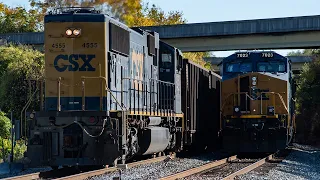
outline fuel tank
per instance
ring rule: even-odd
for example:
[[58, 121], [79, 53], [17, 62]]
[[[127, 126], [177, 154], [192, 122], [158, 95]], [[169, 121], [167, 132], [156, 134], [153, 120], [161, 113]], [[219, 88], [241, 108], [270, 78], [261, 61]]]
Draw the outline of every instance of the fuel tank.
[[166, 148], [169, 144], [170, 138], [170, 133], [168, 128], [160, 127], [148, 127], [139, 132], [139, 137], [140, 154], [144, 155], [151, 154], [155, 153], [160, 152], [166, 149]]

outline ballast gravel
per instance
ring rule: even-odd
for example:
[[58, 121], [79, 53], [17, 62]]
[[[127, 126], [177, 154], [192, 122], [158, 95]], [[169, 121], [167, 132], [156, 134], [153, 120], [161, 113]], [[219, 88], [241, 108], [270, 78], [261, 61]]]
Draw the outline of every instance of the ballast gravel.
[[20, 172], [15, 172], [9, 173], [11, 172], [5, 173], [0, 175], [0, 179], [13, 177], [15, 176], [19, 176], [29, 174], [40, 172], [43, 172], [52, 170], [51, 167], [41, 167], [39, 168], [28, 168]]
[[293, 149], [291, 152], [283, 161], [273, 168], [267, 173], [259, 173], [259, 171], [252, 171], [246, 174], [240, 176], [236, 179], [246, 180], [257, 179], [273, 179], [280, 180], [311, 179], [320, 179], [320, 148], [315, 148], [311, 146], [307, 146], [296, 144], [295, 143]]
[[235, 172], [252, 164], [260, 160], [261, 159], [237, 159], [230, 163], [224, 164], [220, 166], [213, 168], [212, 169], [208, 171], [203, 173], [197, 174], [184, 178], [184, 180], [218, 180], [222, 179]]
[[93, 180], [107, 180], [119, 177], [123, 180], [131, 180], [144, 179], [148, 180], [152, 179], [156, 179], [187, 170], [191, 168], [197, 167], [210, 162], [210, 161], [217, 160], [227, 157], [228, 156], [221, 157], [221, 155], [213, 154], [208, 154], [203, 156], [188, 158], [175, 158], [171, 160], [167, 161], [163, 161], [159, 162], [136, 166], [136, 167], [121, 170], [121, 177], [119, 172], [114, 172], [102, 175], [91, 177], [88, 179]]

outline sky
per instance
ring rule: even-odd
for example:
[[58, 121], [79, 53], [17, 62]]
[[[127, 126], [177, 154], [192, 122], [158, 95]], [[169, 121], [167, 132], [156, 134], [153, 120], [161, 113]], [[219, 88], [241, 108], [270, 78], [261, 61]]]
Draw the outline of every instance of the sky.
[[[149, 2], [149, 4], [155, 4], [166, 12], [173, 11], [182, 11], [184, 18], [186, 18], [188, 23], [213, 22], [225, 21], [240, 20], [259, 19], [283, 17], [314, 15], [320, 15], [319, 6], [319, 0], [267, 0], [227, 0], [143, 0], [143, 2]], [[28, 8], [29, 4], [28, 0], [0, 0], [0, 1], [10, 6], [14, 6], [21, 5]], [[221, 57], [231, 55], [234, 51], [225, 51], [221, 52], [214, 52], [214, 55]], [[293, 50], [276, 50], [280, 54], [284, 55]]]

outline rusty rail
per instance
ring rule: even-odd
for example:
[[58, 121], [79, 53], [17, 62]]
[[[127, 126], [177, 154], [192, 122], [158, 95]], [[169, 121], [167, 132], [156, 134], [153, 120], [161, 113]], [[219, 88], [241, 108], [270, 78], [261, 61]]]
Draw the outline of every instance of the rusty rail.
[[207, 170], [218, 166], [229, 162], [236, 159], [238, 157], [234, 156], [231, 156], [231, 157], [216, 161], [208, 163], [198, 167], [187, 170], [182, 172], [165, 177], [164, 177], [159, 180], [173, 180], [181, 178], [184, 178], [190, 176], [194, 174], [200, 173]]
[[[113, 172], [118, 170], [119, 169], [121, 168], [117, 167], [107, 167], [109, 168], [105, 168], [97, 170], [72, 175], [59, 178], [55, 178], [58, 180], [61, 180], [86, 179], [90, 177], [104, 174], [109, 172]], [[145, 160], [135, 162], [131, 163], [128, 163], [127, 166], [129, 168], [140, 165], [145, 164], [147, 164], [155, 162], [159, 162], [164, 160], [168, 158], [175, 158], [176, 154], [174, 152], [173, 154], [168, 157], [169, 156], [162, 156]], [[28, 174], [19, 176], [11, 177], [4, 179], [5, 180], [26, 180], [37, 179], [41, 179], [40, 174], [42, 172], [38, 172], [36, 173]]]
[[[86, 179], [90, 177], [104, 174], [110, 172], [114, 172], [121, 168], [114, 167], [110, 167], [112, 168], [106, 168], [98, 170], [92, 171], [87, 172], [74, 175], [64, 177], [56, 179], [57, 180], [65, 180], [82, 179]], [[153, 158], [145, 160], [132, 163], [127, 164], [128, 169], [129, 168], [140, 165], [145, 164], [147, 164], [155, 162], [159, 162], [164, 160], [168, 158], [167, 156], [160, 156], [162, 157]], [[175, 156], [175, 154], [174, 154], [169, 157], [174, 158]]]
[[236, 176], [244, 174], [251, 171], [252, 170], [262, 165], [268, 161], [268, 160], [273, 159], [274, 155], [274, 154], [270, 155], [268, 157], [264, 158], [259, 161], [244, 168], [237, 171], [238, 172], [233, 173], [230, 175], [224, 178], [223, 179], [223, 180], [227, 180], [234, 179]]

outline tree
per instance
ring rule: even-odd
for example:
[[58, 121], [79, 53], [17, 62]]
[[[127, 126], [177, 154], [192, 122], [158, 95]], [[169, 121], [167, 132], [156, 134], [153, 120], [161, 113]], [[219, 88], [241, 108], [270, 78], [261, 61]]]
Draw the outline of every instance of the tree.
[[0, 108], [6, 112], [14, 111], [14, 117], [20, 120], [20, 112], [23, 108], [30, 94], [30, 92], [28, 80], [38, 80], [43, 78], [44, 70], [44, 55], [37, 51], [25, 46], [14, 46], [10, 45], [7, 47], [0, 47], [0, 102]]
[[320, 50], [318, 49], [306, 49], [302, 51], [298, 50], [299, 51], [293, 51], [288, 53], [287, 56], [311, 56], [318, 55], [320, 54]]
[[308, 64], [304, 65], [301, 73], [298, 79], [296, 97], [296, 103], [297, 117], [298, 115], [297, 122], [297, 128], [299, 128], [301, 134], [303, 134], [305, 142], [311, 142], [315, 140], [320, 140], [320, 98], [318, 94], [320, 90], [320, 59], [316, 57], [316, 59]]
[[0, 111], [0, 138], [9, 138], [10, 134], [10, 129], [11, 125], [10, 120], [8, 117], [6, 117], [4, 112]]
[[42, 12], [37, 16], [38, 22], [43, 22], [44, 17], [47, 12], [52, 11], [56, 8], [73, 7], [94, 7], [99, 10], [105, 13], [112, 15], [119, 20], [129, 25], [133, 23], [138, 16], [142, 9], [141, 0], [94, 0], [96, 1], [90, 0], [29, 0], [31, 7], [36, 9], [37, 11]]
[[37, 17], [36, 19], [38, 12], [32, 9], [28, 11], [21, 7], [11, 8], [6, 5], [2, 3], [0, 3], [0, 24], [1, 28], [0, 29], [0, 33], [11, 33], [30, 32], [34, 32], [39, 30], [39, 28], [40, 24], [38, 22]]
[[187, 53], [183, 53], [184, 58], [188, 59], [199, 64], [209, 70], [211, 70], [212, 66], [213, 65], [209, 62], [204, 61], [203, 58], [204, 57], [210, 57], [210, 53], [208, 52], [185, 52]]

